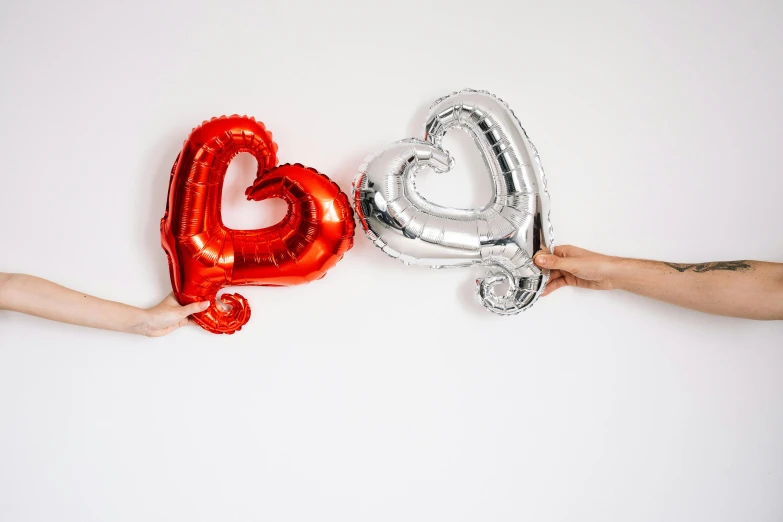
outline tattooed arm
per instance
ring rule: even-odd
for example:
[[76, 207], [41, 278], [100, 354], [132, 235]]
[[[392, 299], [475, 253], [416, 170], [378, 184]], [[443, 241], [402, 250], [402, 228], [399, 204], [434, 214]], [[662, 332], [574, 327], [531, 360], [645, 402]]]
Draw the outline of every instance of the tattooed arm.
[[555, 247], [555, 255], [537, 254], [534, 261], [538, 266], [553, 269], [544, 296], [563, 286], [573, 286], [599, 290], [620, 289], [676, 305], [713, 314], [763, 320], [783, 320], [783, 263], [773, 263], [756, 261], [736, 261], [689, 264], [672, 263], [613, 257], [607, 256], [571, 246]]

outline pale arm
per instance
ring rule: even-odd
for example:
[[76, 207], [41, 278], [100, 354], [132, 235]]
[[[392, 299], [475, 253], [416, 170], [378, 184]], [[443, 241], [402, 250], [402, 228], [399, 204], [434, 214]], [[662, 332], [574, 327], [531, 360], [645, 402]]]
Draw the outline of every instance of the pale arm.
[[712, 314], [762, 320], [783, 320], [783, 264], [758, 261], [737, 261], [690, 264], [672, 263], [606, 256], [571, 246], [564, 246], [555, 248], [555, 255], [538, 254], [535, 259], [537, 265], [552, 269], [551, 280], [546, 289], [545, 295], [563, 286], [574, 286], [593, 289], [620, 289], [676, 305]]
[[149, 309], [143, 309], [120, 303], [105, 300], [72, 290], [38, 277], [22, 274], [12, 274], [0, 273], [0, 308], [71, 324], [101, 329], [145, 335], [154, 337], [168, 334], [178, 328], [187, 324], [189, 315], [204, 310], [209, 303], [195, 303], [182, 307], [171, 294], [158, 305]]

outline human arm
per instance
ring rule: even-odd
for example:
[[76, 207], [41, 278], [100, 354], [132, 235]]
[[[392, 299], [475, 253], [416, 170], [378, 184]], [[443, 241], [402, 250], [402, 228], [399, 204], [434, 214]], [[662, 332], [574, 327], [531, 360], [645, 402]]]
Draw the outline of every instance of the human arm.
[[604, 290], [619, 289], [679, 306], [712, 314], [762, 320], [783, 320], [783, 264], [758, 261], [737, 261], [690, 264], [672, 263], [607, 256], [572, 246], [555, 247], [555, 255], [539, 252], [534, 260], [538, 266], [551, 269], [551, 278], [543, 295], [548, 294], [564, 286]]
[[189, 315], [204, 310], [210, 303], [195, 303], [184, 306], [179, 305], [173, 295], [169, 295], [159, 304], [147, 310], [124, 304], [102, 299], [69, 289], [41, 278], [29, 275], [0, 273], [0, 309], [5, 309], [66, 323], [94, 328], [130, 333], [155, 337], [165, 335], [187, 324]]

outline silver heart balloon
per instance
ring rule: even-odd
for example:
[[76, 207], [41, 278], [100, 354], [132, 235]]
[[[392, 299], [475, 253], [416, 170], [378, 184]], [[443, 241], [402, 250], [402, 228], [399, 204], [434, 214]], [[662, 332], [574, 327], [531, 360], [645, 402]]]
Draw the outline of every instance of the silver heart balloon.
[[[476, 293], [483, 305], [492, 312], [505, 315], [516, 314], [532, 306], [544, 290], [550, 274], [533, 264], [532, 257], [539, 249], [552, 250], [554, 242], [550, 213], [550, 201], [543, 169], [537, 152], [518, 120], [506, 103], [488, 92], [467, 89], [441, 98], [431, 106], [425, 127], [425, 140], [407, 139], [394, 143], [368, 159], [360, 168], [353, 185], [354, 204], [360, 221], [368, 237], [387, 254], [406, 263], [441, 268], [481, 265], [489, 268], [488, 275], [476, 281]], [[473, 209], [459, 209], [441, 206], [428, 201], [416, 190], [416, 173], [425, 166], [442, 173], [451, 169], [454, 160], [441, 146], [445, 133], [454, 127], [469, 133], [480, 150], [493, 184], [493, 196], [485, 207]], [[506, 292], [495, 292], [502, 282], [508, 285]]]

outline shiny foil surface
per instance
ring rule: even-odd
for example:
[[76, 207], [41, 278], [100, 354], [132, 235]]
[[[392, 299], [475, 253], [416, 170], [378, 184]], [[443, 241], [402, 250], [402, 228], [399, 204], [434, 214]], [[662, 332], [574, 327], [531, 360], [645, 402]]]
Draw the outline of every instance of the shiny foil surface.
[[[550, 273], [533, 265], [532, 258], [539, 249], [552, 250], [554, 242], [546, 180], [538, 153], [518, 120], [506, 103], [488, 92], [467, 89], [441, 98], [432, 105], [424, 127], [425, 139], [406, 139], [390, 145], [367, 159], [360, 168], [352, 189], [355, 208], [366, 235], [385, 253], [408, 264], [429, 266], [435, 268], [481, 266], [489, 268], [486, 277], [476, 280], [476, 293], [480, 302], [490, 311], [503, 315], [515, 314], [532, 307], [545, 288]], [[470, 135], [481, 153], [492, 183], [493, 197], [483, 208], [461, 209], [442, 206], [425, 199], [416, 188], [416, 173], [425, 166], [443, 174], [452, 168], [454, 159], [441, 145], [444, 135], [451, 129], [461, 129]], [[507, 291], [497, 291], [502, 283], [507, 286]]]
[[[250, 117], [235, 116], [215, 118], [194, 129], [184, 145], [172, 169], [166, 211], [161, 223], [162, 245], [167, 254], [172, 284], [177, 299], [182, 304], [209, 300], [211, 305], [203, 312], [192, 316], [195, 322], [210, 332], [230, 334], [240, 329], [250, 319], [250, 307], [246, 298], [238, 294], [223, 294], [217, 303], [217, 294], [223, 287], [244, 285], [265, 286], [285, 286], [305, 283], [322, 278], [353, 245], [354, 224], [352, 208], [346, 195], [328, 177], [300, 164], [277, 165], [277, 146], [263, 124]], [[287, 214], [278, 224], [255, 230], [234, 230], [226, 227], [221, 220], [222, 186], [230, 161], [241, 152], [251, 153], [258, 162], [257, 178], [245, 193], [249, 200], [259, 201], [270, 198], [282, 198], [288, 205]]]

